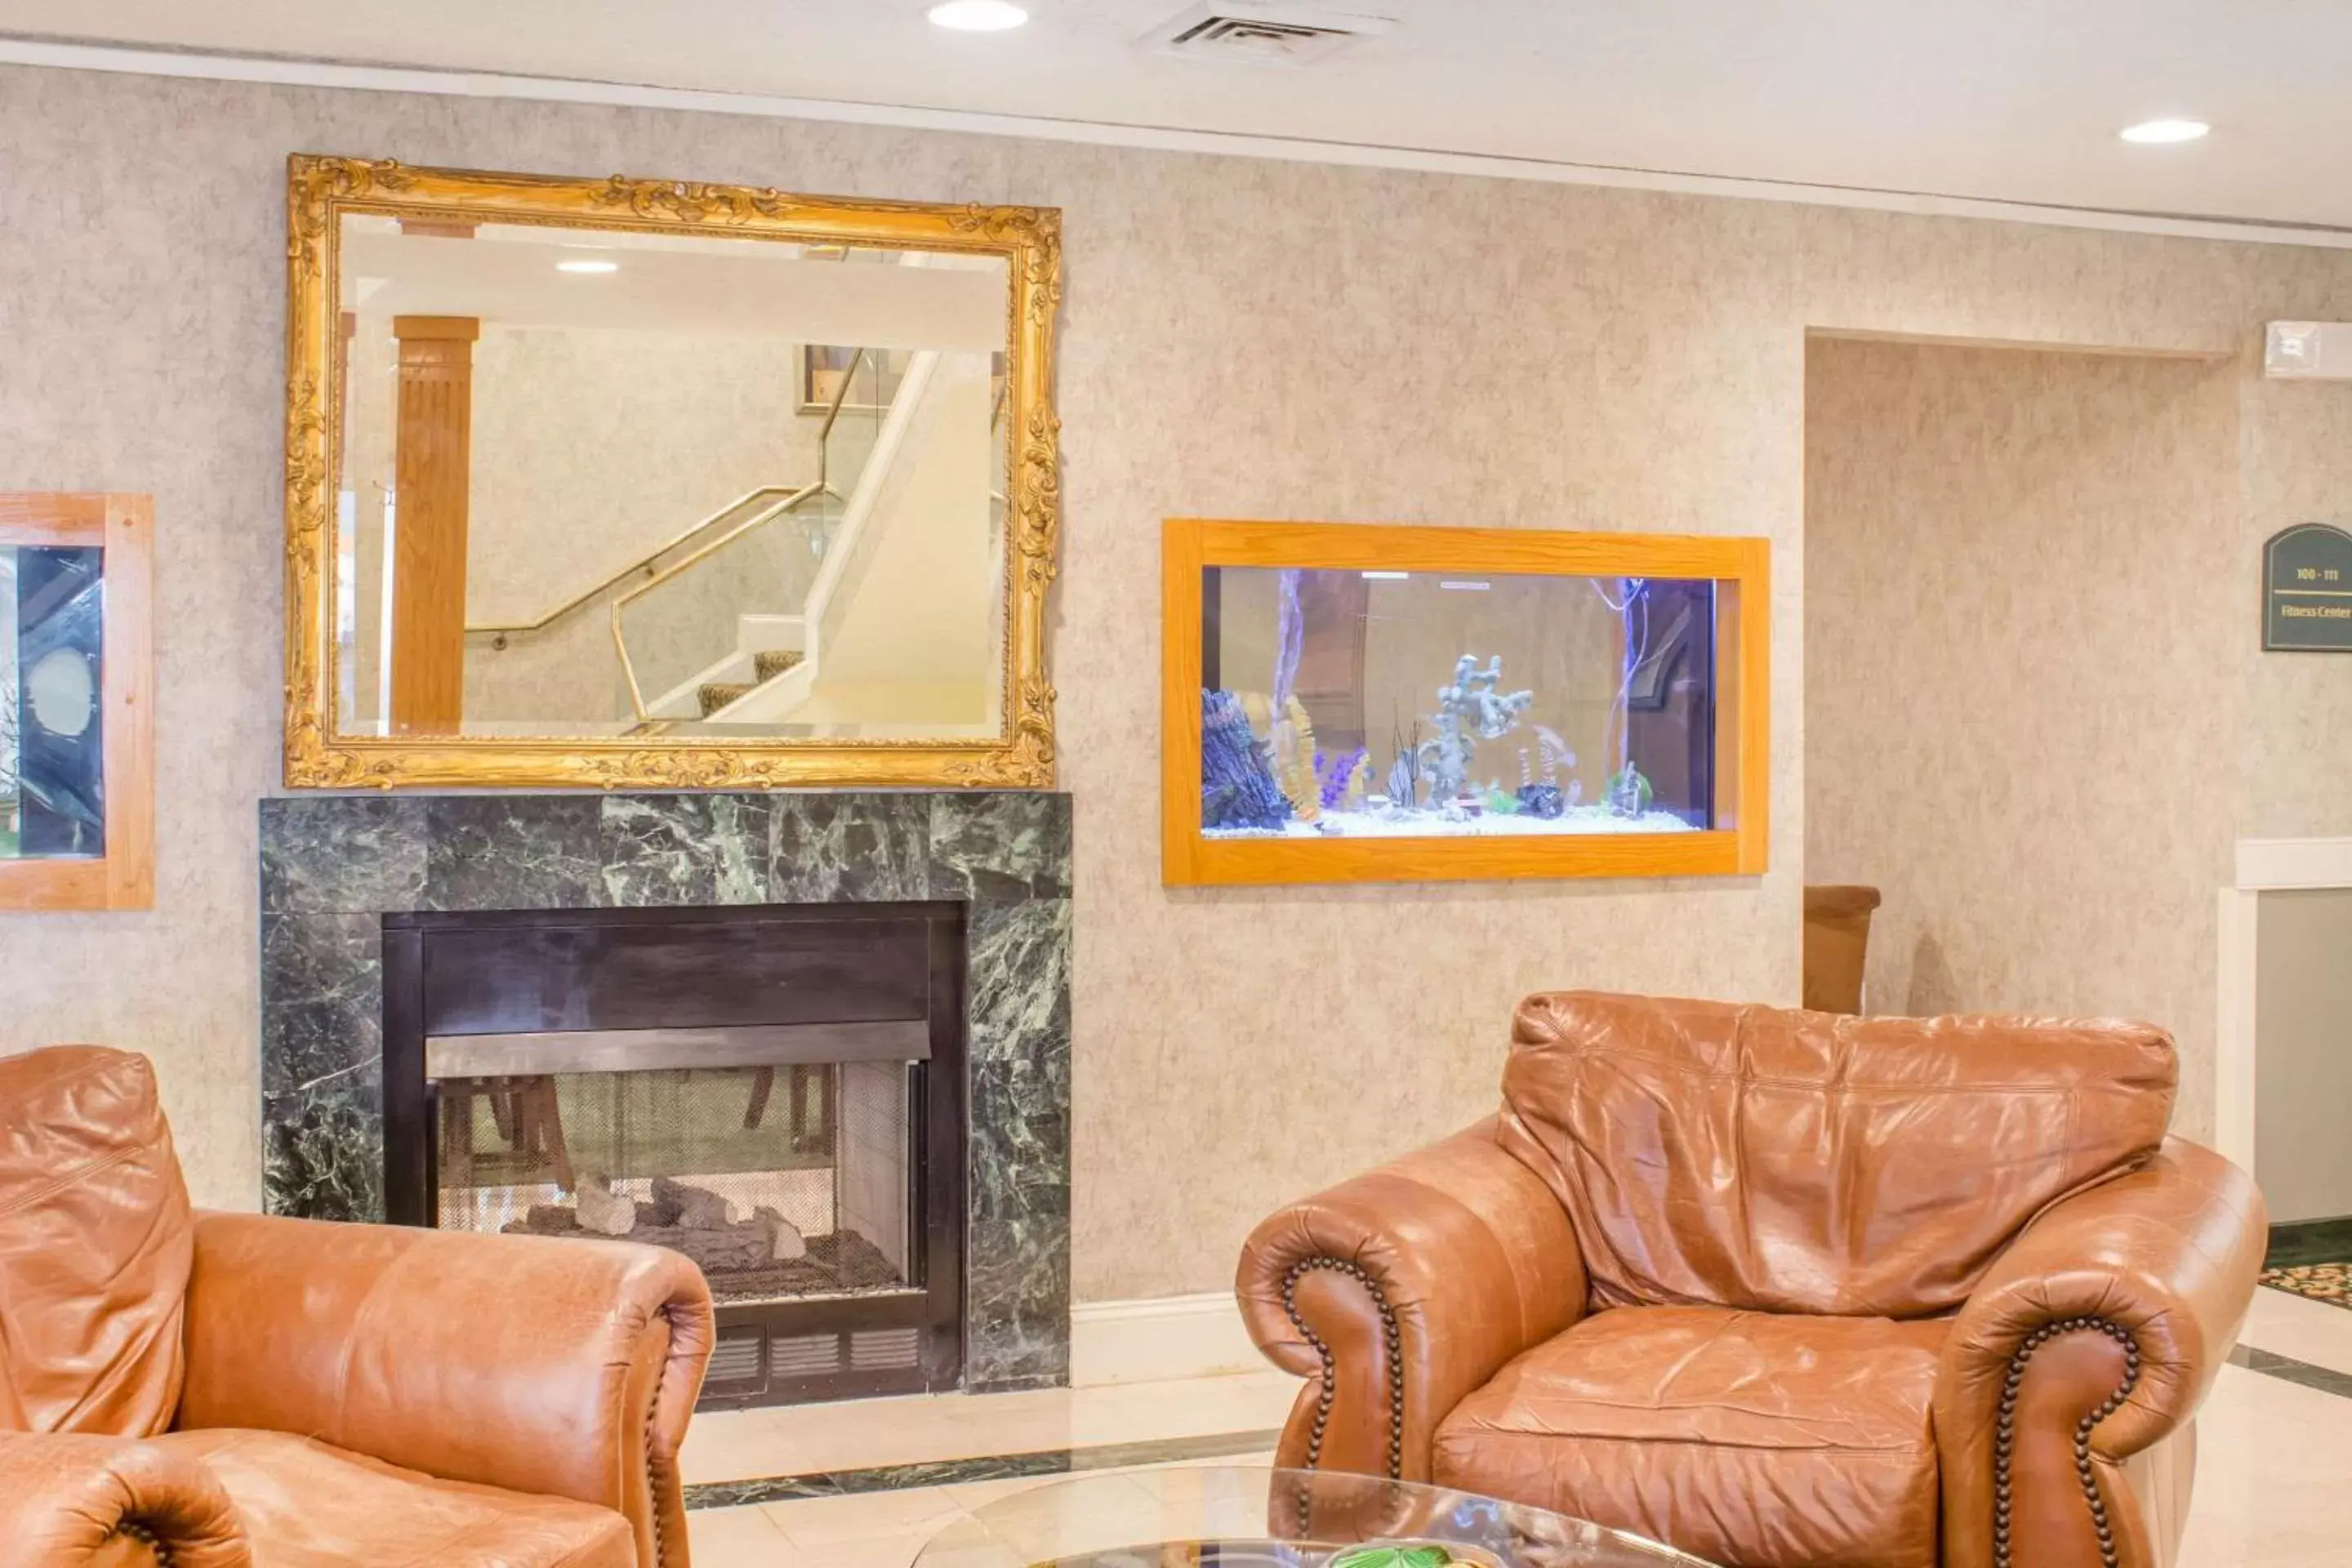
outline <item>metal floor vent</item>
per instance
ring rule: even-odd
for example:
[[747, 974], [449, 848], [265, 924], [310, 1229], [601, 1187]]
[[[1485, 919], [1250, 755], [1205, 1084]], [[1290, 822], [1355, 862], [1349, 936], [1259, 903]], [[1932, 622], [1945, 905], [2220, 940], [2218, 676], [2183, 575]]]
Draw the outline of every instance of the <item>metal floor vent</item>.
[[803, 1336], [777, 1336], [771, 1340], [771, 1376], [777, 1378], [808, 1377], [835, 1373], [841, 1369], [841, 1337], [835, 1332]]
[[1146, 36], [1145, 44], [1160, 51], [1188, 58], [1298, 68], [1332, 58], [1367, 37], [1387, 33], [1392, 25], [1387, 19], [1242, 0], [1209, 0], [1187, 9]]
[[860, 1331], [850, 1334], [850, 1365], [856, 1370], [900, 1369], [917, 1367], [919, 1363], [919, 1331], [908, 1328], [897, 1330]]
[[756, 1331], [749, 1333], [721, 1333], [716, 1342], [706, 1376], [706, 1382], [719, 1384], [754, 1382], [761, 1377], [761, 1352], [764, 1336]]
[[[777, 1383], [856, 1373], [921, 1370], [921, 1332], [915, 1328], [793, 1335], [777, 1335], [768, 1339], [765, 1378]], [[710, 1381], [719, 1380], [723, 1357], [729, 1379], [762, 1375], [758, 1360], [759, 1339], [747, 1342], [722, 1340], [711, 1364]], [[744, 1351], [749, 1351], [750, 1366], [743, 1365]]]

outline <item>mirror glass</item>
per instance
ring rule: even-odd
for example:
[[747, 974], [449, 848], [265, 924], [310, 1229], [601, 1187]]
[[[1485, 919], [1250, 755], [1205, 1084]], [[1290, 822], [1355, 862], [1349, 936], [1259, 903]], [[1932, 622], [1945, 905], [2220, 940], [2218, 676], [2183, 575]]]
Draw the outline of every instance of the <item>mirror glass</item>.
[[102, 713], [103, 551], [98, 547], [0, 544], [0, 859], [102, 857], [105, 851]]
[[341, 330], [335, 611], [337, 728], [347, 735], [970, 739], [999, 733], [1005, 658], [1008, 262], [1001, 257], [738, 237], [342, 214], [337, 276]]

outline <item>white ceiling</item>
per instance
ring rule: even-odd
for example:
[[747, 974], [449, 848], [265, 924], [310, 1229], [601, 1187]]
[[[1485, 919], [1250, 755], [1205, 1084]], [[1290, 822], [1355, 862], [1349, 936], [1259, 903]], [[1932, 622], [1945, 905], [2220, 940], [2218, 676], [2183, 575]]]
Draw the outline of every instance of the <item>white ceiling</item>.
[[[0, 0], [0, 33], [606, 81], [1199, 131], [2162, 214], [2352, 226], [2352, 0], [1321, 0], [1322, 5], [1393, 18], [1395, 29], [1339, 59], [1298, 71], [1168, 59], [1136, 42], [1186, 0], [1027, 0], [1033, 23], [1011, 34], [952, 35], [929, 26], [919, 0]], [[2207, 142], [2170, 147], [2131, 147], [2115, 136], [2121, 125], [2161, 115], [2194, 115], [2216, 127]]]

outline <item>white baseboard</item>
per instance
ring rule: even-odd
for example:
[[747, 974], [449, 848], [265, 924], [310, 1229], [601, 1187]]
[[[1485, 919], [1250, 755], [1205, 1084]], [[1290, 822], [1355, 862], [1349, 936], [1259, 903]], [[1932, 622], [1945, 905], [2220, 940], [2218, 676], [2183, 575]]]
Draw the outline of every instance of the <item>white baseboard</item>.
[[1165, 1381], [1265, 1370], [1270, 1367], [1244, 1329], [1236, 1300], [1229, 1291], [1197, 1295], [1076, 1304], [1072, 1309], [1071, 1382], [1076, 1386]]

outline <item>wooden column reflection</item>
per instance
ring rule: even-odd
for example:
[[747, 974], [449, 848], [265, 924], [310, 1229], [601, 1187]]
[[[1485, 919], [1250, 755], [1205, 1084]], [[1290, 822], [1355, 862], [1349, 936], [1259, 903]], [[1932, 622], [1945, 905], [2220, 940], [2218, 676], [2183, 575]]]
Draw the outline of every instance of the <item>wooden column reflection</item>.
[[469, 317], [399, 316], [393, 321], [398, 353], [391, 715], [394, 731], [456, 732], [462, 716], [473, 344], [479, 335], [479, 321]]

